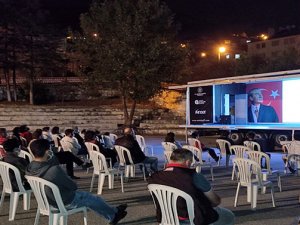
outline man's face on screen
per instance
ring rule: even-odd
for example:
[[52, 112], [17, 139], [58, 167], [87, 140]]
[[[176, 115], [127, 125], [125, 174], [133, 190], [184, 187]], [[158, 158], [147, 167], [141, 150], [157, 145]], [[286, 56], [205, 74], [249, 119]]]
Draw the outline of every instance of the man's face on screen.
[[252, 90], [249, 94], [249, 98], [252, 104], [259, 104], [263, 102], [263, 97], [262, 93], [260, 89], [256, 89]]

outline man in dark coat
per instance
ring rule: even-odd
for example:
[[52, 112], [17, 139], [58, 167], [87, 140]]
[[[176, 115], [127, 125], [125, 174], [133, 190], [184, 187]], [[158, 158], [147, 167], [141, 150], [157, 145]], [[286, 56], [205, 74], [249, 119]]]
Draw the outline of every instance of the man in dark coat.
[[[115, 143], [115, 145], [119, 145], [128, 149], [129, 150], [134, 164], [139, 163], [150, 164], [150, 169], [153, 171], [151, 172], [156, 172], [158, 169], [158, 159], [155, 157], [153, 157], [145, 156], [144, 152], [141, 149], [138, 143], [132, 134], [132, 129], [130, 128], [125, 128], [124, 131], [124, 135], [116, 140]], [[148, 173], [145, 166], [145, 170], [147, 177], [148, 175]], [[129, 163], [127, 159], [127, 163]]]

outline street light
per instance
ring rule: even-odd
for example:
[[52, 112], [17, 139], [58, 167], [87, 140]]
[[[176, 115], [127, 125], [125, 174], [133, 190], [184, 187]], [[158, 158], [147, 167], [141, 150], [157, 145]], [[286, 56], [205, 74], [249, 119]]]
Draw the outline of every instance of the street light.
[[226, 49], [224, 46], [220, 46], [218, 49], [218, 61], [222, 60], [221, 59], [221, 53], [223, 53], [227, 50]]

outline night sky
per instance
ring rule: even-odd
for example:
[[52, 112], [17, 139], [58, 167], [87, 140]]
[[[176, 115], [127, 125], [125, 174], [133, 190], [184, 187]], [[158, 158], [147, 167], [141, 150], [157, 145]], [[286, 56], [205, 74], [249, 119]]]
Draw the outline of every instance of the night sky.
[[[281, 26], [292, 25], [300, 25], [300, 0], [164, 0], [172, 11], [176, 14], [176, 20], [181, 23], [182, 30], [180, 34], [188, 37], [201, 36], [208, 36], [244, 32], [250, 35], [265, 31], [270, 27], [277, 29]], [[50, 11], [53, 16], [54, 21], [64, 26], [70, 26], [74, 28], [78, 28], [80, 13], [87, 11], [91, 0], [43, 0], [45, 7]]]

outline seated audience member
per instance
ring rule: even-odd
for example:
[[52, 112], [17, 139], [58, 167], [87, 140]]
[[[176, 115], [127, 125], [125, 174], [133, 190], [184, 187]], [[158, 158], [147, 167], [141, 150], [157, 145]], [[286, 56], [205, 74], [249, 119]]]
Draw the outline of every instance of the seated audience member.
[[[53, 148], [53, 153], [54, 155], [57, 159], [60, 164], [66, 164], [66, 170], [68, 175], [73, 179], [80, 179], [79, 177], [75, 176], [74, 175], [74, 170], [73, 165], [74, 163], [83, 168], [81, 169], [85, 169], [91, 166], [92, 165], [88, 163], [84, 163], [80, 158], [76, 156], [72, 153], [68, 151], [57, 151], [57, 149], [55, 148]], [[33, 138], [29, 145], [30, 151], [31, 149], [32, 143], [36, 141], [37, 140], [43, 139], [42, 133], [40, 129], [37, 129], [33, 134], [34, 140]]]
[[77, 139], [74, 136], [74, 131], [71, 129], [66, 129], [65, 132], [65, 136], [61, 139], [61, 143], [64, 151], [68, 151], [73, 153], [74, 155], [78, 155], [80, 148], [81, 150], [81, 145], [79, 144]]
[[164, 141], [167, 142], [169, 142], [175, 144], [179, 149], [182, 148], [182, 145], [178, 142], [175, 140], [175, 134], [172, 132], [171, 132], [167, 133], [167, 134]]
[[96, 136], [96, 132], [91, 130], [87, 130], [85, 134], [85, 142], [89, 142], [94, 144], [98, 146], [99, 148], [100, 153], [101, 153], [107, 158], [111, 158], [112, 166], [117, 162], [117, 151], [116, 153], [115, 149], [108, 149], [103, 147], [99, 141], [98, 137]]
[[[201, 150], [203, 151], [208, 151], [209, 155], [217, 162], [219, 161], [219, 158], [215, 152], [214, 149], [206, 147], [203, 143], [199, 140], [201, 144], [201, 146], [198, 146], [198, 142], [195, 142], [195, 147], [203, 149]], [[198, 139], [198, 136], [197, 132], [193, 132], [191, 135], [192, 138]]]
[[63, 137], [61, 133], [60, 132], [59, 127], [55, 126], [54, 126], [51, 131], [52, 135], [53, 143], [54, 141], [54, 146], [56, 151], [60, 151], [61, 149], [61, 145], [60, 141]]
[[[217, 207], [221, 201], [220, 197], [214, 192], [210, 184], [201, 173], [196, 173], [195, 169], [190, 169], [193, 157], [193, 153], [185, 149], [177, 149], [172, 152], [170, 159], [170, 162], [164, 170], [153, 174], [148, 178], [149, 184], [158, 184], [170, 186], [182, 190], [191, 196], [194, 201], [194, 209], [195, 215], [194, 224], [197, 225], [209, 224], [218, 225], [229, 225], [234, 224], [234, 214], [228, 209]], [[178, 215], [181, 222], [180, 224], [190, 224], [187, 215], [187, 210], [185, 202], [178, 201]], [[157, 213], [158, 223], [161, 219], [161, 212], [159, 207], [157, 207]]]
[[[158, 159], [155, 157], [145, 156], [144, 152], [141, 149], [138, 143], [134, 138], [132, 134], [131, 135], [132, 129], [130, 128], [125, 128], [124, 131], [124, 135], [115, 141], [115, 145], [119, 145], [124, 147], [128, 149], [129, 150], [134, 164], [138, 163], [149, 164], [150, 164], [150, 168], [152, 172], [156, 172], [158, 169]], [[149, 174], [146, 167], [145, 166], [145, 171], [147, 177]], [[125, 155], [126, 161], [128, 163], [128, 159], [127, 159]]]
[[[125, 204], [114, 207], [109, 205], [100, 197], [92, 194], [88, 192], [79, 191], [76, 183], [71, 180], [64, 171], [53, 158], [49, 157], [50, 145], [48, 141], [44, 139], [35, 140], [31, 145], [32, 152], [36, 158], [28, 166], [26, 172], [27, 175], [40, 177], [53, 183], [58, 186], [63, 201], [65, 205], [68, 205], [68, 208], [87, 207], [95, 212], [99, 215], [104, 217], [109, 221], [111, 225], [115, 225], [123, 218], [127, 215], [127, 210], [126, 212], [127, 205]], [[50, 203], [55, 207], [56, 207], [54, 199], [52, 193], [46, 192], [48, 198]]]
[[[6, 128], [0, 128], [0, 145], [4, 145], [3, 144], [7, 139], [7, 133]], [[4, 156], [5, 158], [6, 153], [4, 149], [1, 147], [0, 148], [0, 158], [1, 160]]]
[[81, 137], [78, 127], [75, 127], [74, 130], [74, 136], [77, 140], [79, 144], [82, 147], [79, 150], [78, 155], [87, 155], [88, 153], [87, 149], [84, 142], [86, 142], [83, 140], [85, 139]]
[[20, 133], [20, 128], [18, 127], [14, 127], [12, 131], [12, 136], [13, 136], [18, 139], [21, 146], [21, 149], [25, 150], [27, 148], [27, 144], [25, 140], [24, 142], [21, 138]]
[[105, 132], [103, 135], [104, 138], [103, 139], [104, 144], [106, 148], [113, 149], [114, 147], [113, 143], [110, 137], [110, 133], [109, 132]]
[[50, 127], [43, 127], [42, 129], [42, 133], [43, 139], [45, 139], [49, 141], [51, 143], [53, 141], [51, 132], [50, 131]]
[[[299, 159], [300, 157], [300, 138], [296, 136], [295, 137], [295, 138], [291, 143], [290, 147], [289, 152], [284, 152], [286, 153], [282, 155], [283, 162], [286, 163], [287, 160], [289, 155], [294, 154], [299, 155]], [[294, 174], [296, 171], [297, 167], [296, 163], [290, 162], [289, 161], [287, 166], [290, 171], [290, 172]]]
[[[26, 159], [19, 157], [18, 155], [20, 151], [19, 146], [19, 142], [17, 138], [10, 138], [12, 139], [8, 139], [3, 143], [3, 147], [6, 152], [6, 156], [3, 159], [3, 161], [8, 163], [18, 168], [20, 172], [21, 177], [24, 188], [28, 190], [30, 187], [29, 183], [26, 181], [25, 176], [25, 172], [26, 168], [29, 163]], [[13, 172], [11, 170], [10, 172], [10, 177], [12, 185], [13, 191], [19, 191], [17, 182]]]
[[30, 131], [29, 127], [26, 125], [21, 125], [19, 128], [20, 136], [26, 139], [27, 145], [32, 139], [32, 133]]

